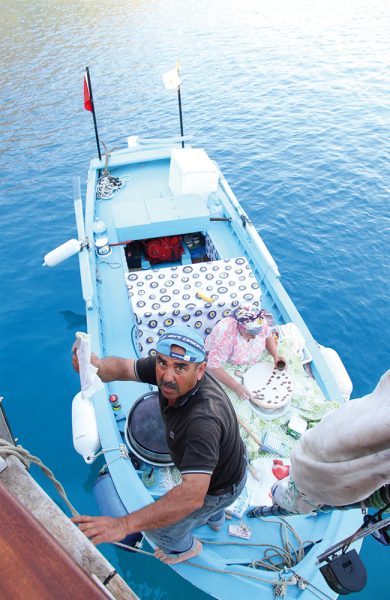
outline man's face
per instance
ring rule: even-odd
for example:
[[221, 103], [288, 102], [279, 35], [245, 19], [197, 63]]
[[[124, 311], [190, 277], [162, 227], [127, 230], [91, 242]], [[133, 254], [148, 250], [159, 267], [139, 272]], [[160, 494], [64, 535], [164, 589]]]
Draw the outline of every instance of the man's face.
[[[156, 363], [156, 376], [158, 385], [163, 395], [167, 400], [169, 404], [174, 404], [178, 398], [189, 392], [203, 376], [206, 367], [206, 363], [192, 363], [176, 358], [171, 357], [158, 353]], [[185, 355], [184, 349], [173, 344], [172, 349], [175, 353]]]

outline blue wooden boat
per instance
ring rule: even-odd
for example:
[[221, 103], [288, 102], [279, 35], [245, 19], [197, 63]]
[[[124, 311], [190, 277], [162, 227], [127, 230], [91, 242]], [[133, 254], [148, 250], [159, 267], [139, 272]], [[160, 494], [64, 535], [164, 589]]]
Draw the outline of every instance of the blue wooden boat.
[[[84, 219], [79, 188], [75, 185], [75, 205], [79, 240], [62, 253], [69, 254], [79, 249], [81, 282], [92, 349], [99, 356], [137, 357], [152, 354], [158, 334], [175, 323], [187, 322], [206, 335], [216, 323], [240, 302], [253, 300], [262, 291], [261, 302], [275, 331], [283, 336], [286, 325], [291, 323], [304, 341], [298, 359], [303, 379], [316, 388], [324, 403], [345, 402], [351, 390], [345, 389], [343, 367], [333, 352], [324, 350], [313, 338], [282, 284], [277, 265], [216, 164], [203, 149], [194, 147], [184, 138], [143, 140], [132, 136], [127, 147], [90, 162]], [[327, 586], [316, 562], [317, 556], [337, 541], [351, 535], [362, 523], [360, 510], [334, 511], [308, 516], [291, 516], [284, 519], [296, 532], [298, 539], [290, 533], [291, 543], [299, 555], [299, 561], [291, 567], [268, 570], [261, 565], [263, 548], [257, 544], [281, 546], [279, 519], [248, 519], [244, 512], [237, 507], [226, 527], [217, 533], [205, 526], [195, 532], [204, 542], [201, 554], [187, 563], [170, 566], [181, 576], [213, 597], [222, 599], [273, 598], [276, 589], [280, 594], [286, 580], [287, 598], [334, 598], [338, 595]], [[90, 463], [99, 451], [105, 455], [107, 484], [98, 483], [101, 491], [96, 494], [104, 512], [114, 514], [133, 511], [160, 497], [178, 479], [164, 452], [146, 446], [152, 442], [134, 444], [129, 433], [129, 416], [140, 398], [153, 392], [147, 384], [114, 381], [93, 395], [93, 411], [80, 425], [88, 445], [80, 451]], [[253, 412], [253, 433], [260, 436], [269, 430], [275, 431], [274, 420]], [[228, 524], [245, 524], [252, 532], [249, 540], [229, 536]], [[278, 457], [271, 449], [260, 453], [254, 465]], [[243, 437], [249, 444], [252, 438], [243, 428]], [[280, 418], [285, 424], [289, 419], [288, 410]]]

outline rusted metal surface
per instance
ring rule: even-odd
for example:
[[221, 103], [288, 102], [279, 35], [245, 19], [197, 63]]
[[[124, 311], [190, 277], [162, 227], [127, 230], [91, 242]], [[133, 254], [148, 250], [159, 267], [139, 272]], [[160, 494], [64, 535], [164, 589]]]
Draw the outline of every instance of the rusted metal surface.
[[[67, 555], [86, 573], [97, 578], [101, 582], [106, 582], [104, 589], [110, 592], [116, 600], [138, 600], [138, 598], [116, 571], [100, 552], [70, 520], [57, 504], [52, 500], [31, 476], [20, 460], [14, 456], [7, 456], [3, 448], [5, 459], [6, 468], [0, 472], [0, 481], [22, 506], [27, 513], [35, 518], [41, 525], [61, 546]], [[0, 578], [2, 566], [0, 553]], [[0, 517], [0, 533], [2, 530], [2, 522]], [[0, 599], [3, 600], [3, 596], [0, 589]], [[0, 456], [2, 451], [0, 447]]]
[[46, 530], [0, 482], [0, 597], [9, 600], [54, 600], [63, 600], [86, 600], [107, 600], [107, 595], [71, 558]]

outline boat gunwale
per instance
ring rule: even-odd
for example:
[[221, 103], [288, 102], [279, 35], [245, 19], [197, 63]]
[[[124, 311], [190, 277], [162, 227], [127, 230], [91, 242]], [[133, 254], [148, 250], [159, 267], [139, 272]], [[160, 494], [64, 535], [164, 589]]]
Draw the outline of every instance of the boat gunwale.
[[[256, 273], [256, 278], [263, 289], [266, 288], [284, 320], [296, 324], [304, 337], [306, 345], [313, 359], [312, 363], [317, 381], [328, 399], [336, 400], [342, 403], [342, 398], [330, 369], [320, 352], [320, 346], [313, 338], [307, 326], [281, 282], [277, 267], [269, 263], [263, 251], [264, 242], [256, 229], [251, 223], [246, 212], [238, 201], [217, 165], [221, 186], [227, 199], [225, 207], [231, 219], [231, 227]], [[108, 394], [105, 389], [95, 394], [93, 400], [105, 459], [119, 495], [126, 509], [131, 512], [153, 501], [153, 497], [145, 487], [130, 460], [117, 451], [107, 450], [120, 442], [121, 438], [117, 420], [106, 400]], [[109, 167], [116, 168], [165, 159], [169, 159], [172, 148], [179, 146], [175, 145], [166, 147], [133, 149], [110, 156]], [[86, 236], [93, 240], [92, 224], [94, 220], [96, 201], [96, 184], [100, 171], [104, 166], [104, 161], [94, 159], [90, 165], [87, 185], [85, 215]], [[92, 350], [100, 355], [104, 354], [99, 323], [99, 302], [96, 278], [93, 278], [94, 299], [93, 310], [86, 311], [87, 316], [88, 332], [92, 334]], [[314, 579], [320, 587], [325, 586], [321, 575], [313, 560], [312, 549], [294, 569], [304, 577], [310, 566], [310, 577]], [[346, 521], [343, 526], [340, 512], [327, 515], [328, 523], [326, 531], [345, 531]], [[173, 566], [174, 570], [194, 583], [197, 579], [195, 574], [188, 578], [190, 565], [182, 563]], [[325, 535], [323, 539], [314, 549], [317, 555], [329, 545], [329, 540]], [[90, 249], [91, 271], [95, 273], [97, 265], [96, 255]], [[208, 561], [214, 551], [205, 549], [202, 562]], [[358, 522], [358, 515], [354, 519], [350, 510], [351, 517], [347, 523]], [[261, 588], [269, 590], [269, 584], [263, 584]], [[210, 588], [198, 585], [210, 594]], [[241, 215], [247, 219], [244, 227]], [[125, 268], [123, 256], [120, 265]], [[255, 586], [258, 591], [260, 584], [256, 581]], [[242, 570], [250, 568], [241, 565]], [[137, 499], [133, 496], [136, 490]], [[215, 591], [219, 584], [215, 583]], [[275, 577], [270, 573], [269, 578]], [[227, 561], [221, 560], [225, 565]], [[234, 566], [239, 569], [239, 565]]]

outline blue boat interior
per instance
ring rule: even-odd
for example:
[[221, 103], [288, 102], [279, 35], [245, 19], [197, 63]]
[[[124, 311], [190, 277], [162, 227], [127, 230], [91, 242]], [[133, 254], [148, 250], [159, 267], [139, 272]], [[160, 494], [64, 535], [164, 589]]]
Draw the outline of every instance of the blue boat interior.
[[[140, 357], [152, 353], [155, 336], [178, 318], [183, 319], [188, 304], [191, 319], [196, 319], [196, 309], [203, 310], [199, 328], [204, 326], [205, 314], [215, 314], [212, 325], [231, 307], [223, 298], [224, 282], [208, 284], [206, 278], [198, 288], [193, 281], [187, 284], [185, 300], [181, 299], [175, 309], [170, 292], [174, 285], [165, 286], [168, 310], [159, 304], [142, 316], [142, 290], [151, 284], [160, 289], [159, 277], [166, 283], [174, 281], [171, 276], [190, 272], [212, 277], [212, 267], [238, 265], [248, 267], [242, 281], [242, 296], [238, 289], [236, 302], [251, 298], [251, 284], [262, 291], [261, 303], [274, 330], [293, 321], [305, 340], [301, 368], [309, 378], [314, 376], [326, 400], [343, 401], [331, 372], [309, 331], [281, 283], [278, 267], [215, 163], [207, 163], [211, 171], [194, 173], [202, 180], [202, 186], [191, 180], [192, 173], [181, 174], [173, 184], [171, 148], [157, 144], [113, 153], [110, 157], [109, 172], [112, 177], [123, 178], [124, 185], [111, 199], [97, 198], [95, 190], [99, 179], [103, 174], [103, 162], [93, 160], [89, 169], [85, 216], [85, 231], [90, 241], [94, 240], [94, 223], [98, 218], [106, 225], [110, 251], [106, 256], [89, 251], [92, 276], [93, 308], [86, 311], [88, 330], [92, 337], [92, 350], [100, 356]], [[282, 519], [247, 519], [244, 512], [240, 519], [232, 516], [232, 522], [244, 522], [252, 529], [251, 541], [239, 540], [228, 535], [226, 528], [216, 533], [205, 525], [194, 533], [205, 543], [201, 555], [194, 560], [200, 568], [182, 563], [172, 568], [215, 598], [244, 598], [252, 592], [263, 598], [273, 597], [273, 584], [278, 576], [264, 569], [259, 561], [261, 546], [281, 545], [281, 531], [285, 526]], [[158, 498], [177, 482], [174, 470], [170, 466], [149, 464], [130, 450], [125, 439], [126, 421], [133, 404], [143, 395], [153, 390], [148, 384], [114, 381], [93, 397], [100, 439], [108, 470], [124, 511], [131, 512]], [[296, 568], [301, 576], [332, 596], [315, 563], [316, 556], [338, 539], [348, 536], [360, 523], [360, 511], [350, 511], [347, 518], [343, 512], [322, 513], [316, 516], [293, 516], [286, 519], [296, 532], [288, 534], [292, 547], [301, 548], [302, 558]], [[155, 261], [150, 256], [150, 247], [164, 256], [163, 239], [180, 235], [180, 255]], [[295, 585], [289, 587], [289, 598], [299, 598], [304, 592]], [[118, 397], [117, 405], [113, 407], [108, 399], [112, 394]], [[81, 267], [82, 282], [87, 275]], [[145, 318], [151, 334], [147, 334]], [[212, 574], [201, 567], [213, 569]]]

